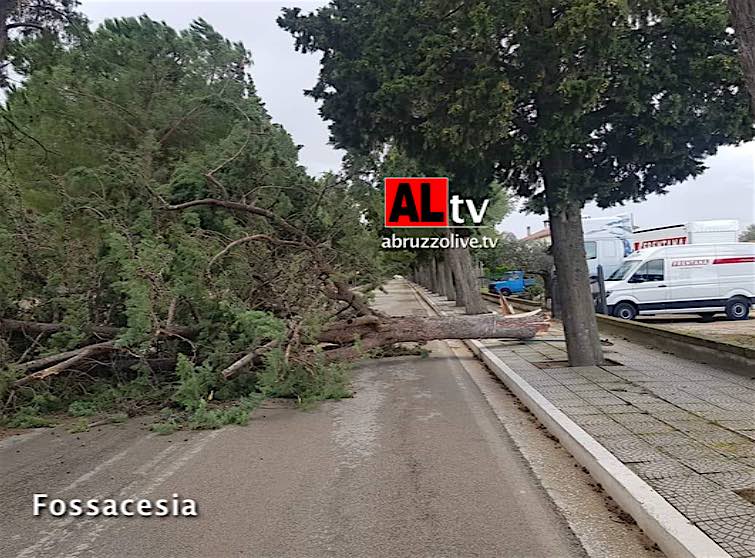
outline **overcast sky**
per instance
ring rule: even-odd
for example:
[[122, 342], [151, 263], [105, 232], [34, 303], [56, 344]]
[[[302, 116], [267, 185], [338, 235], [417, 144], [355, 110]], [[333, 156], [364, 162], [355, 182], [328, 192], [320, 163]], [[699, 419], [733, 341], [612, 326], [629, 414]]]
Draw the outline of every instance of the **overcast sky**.
[[[319, 68], [319, 57], [294, 52], [292, 37], [278, 27], [275, 20], [283, 6], [298, 6], [305, 10], [314, 9], [327, 2], [294, 0], [279, 2], [249, 0], [188, 2], [184, 0], [140, 1], [82, 0], [82, 9], [95, 24], [112, 17], [137, 16], [145, 13], [176, 28], [184, 28], [194, 19], [202, 17], [229, 39], [242, 42], [252, 53], [253, 65], [251, 72], [258, 91], [273, 119], [282, 124], [302, 148], [300, 154], [302, 163], [315, 175], [339, 168], [342, 153], [329, 146], [327, 124], [320, 119], [315, 101], [303, 95], [303, 90], [314, 86]], [[738, 219], [742, 229], [755, 221], [755, 142], [739, 146], [723, 148], [706, 162], [709, 168], [702, 176], [671, 187], [667, 196], [653, 196], [644, 202], [603, 210], [589, 205], [584, 213], [593, 217], [628, 212], [633, 214], [635, 224], [643, 228], [676, 224], [702, 219]], [[505, 219], [499, 228], [523, 236], [528, 225], [534, 231], [542, 227], [544, 216], [514, 213]]]

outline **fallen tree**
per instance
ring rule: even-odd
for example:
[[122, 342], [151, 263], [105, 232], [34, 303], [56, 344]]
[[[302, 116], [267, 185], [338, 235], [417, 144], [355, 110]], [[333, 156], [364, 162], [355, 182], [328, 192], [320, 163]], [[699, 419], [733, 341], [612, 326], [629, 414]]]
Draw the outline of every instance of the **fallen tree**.
[[[249, 203], [209, 198], [172, 205], [164, 204], [164, 210], [179, 211], [203, 206], [250, 214], [265, 219], [277, 234], [248, 235], [231, 242], [213, 257], [208, 264], [208, 273], [216, 262], [236, 247], [245, 243], [262, 242], [306, 252], [313, 262], [323, 296], [327, 299], [343, 305], [333, 316], [349, 311], [352, 317], [325, 324], [309, 343], [302, 343], [300, 337], [301, 322], [289, 328], [285, 339], [272, 339], [248, 352], [221, 371], [222, 378], [228, 380], [261, 362], [265, 353], [275, 348], [285, 347], [285, 361], [289, 361], [293, 349], [300, 353], [304, 362], [316, 362], [319, 356], [324, 356], [326, 362], [351, 361], [377, 349], [388, 348], [400, 343], [428, 341], [442, 339], [484, 339], [493, 338], [528, 339], [549, 327], [548, 319], [537, 311], [525, 314], [505, 316], [490, 314], [435, 317], [404, 316], [390, 317], [369, 306], [363, 293], [349, 286], [339, 275], [321, 246], [304, 231], [273, 211]], [[14, 381], [13, 387], [22, 387], [32, 382], [45, 379], [71, 369], [94, 356], [109, 353], [130, 353], [113, 340], [124, 331], [120, 328], [105, 325], [90, 327], [91, 335], [112, 339], [28, 361], [16, 363], [15, 368], [21, 371], [38, 370]], [[66, 324], [0, 319], [0, 329], [28, 334], [50, 334], [65, 331]], [[174, 325], [175, 300], [171, 304], [166, 324], [150, 334], [153, 339], [173, 336], [188, 341], [199, 333], [199, 327]], [[208, 182], [223, 188], [213, 170], [204, 175]]]
[[[324, 355], [327, 361], [355, 360], [376, 349], [388, 348], [400, 343], [421, 342], [444, 339], [530, 339], [539, 332], [549, 329], [549, 320], [539, 310], [527, 313], [511, 315], [488, 314], [482, 315], [457, 315], [437, 317], [405, 316], [386, 316], [373, 313], [331, 323], [324, 327], [314, 342], [301, 347], [309, 359], [316, 359], [317, 355]], [[106, 341], [16, 364], [15, 369], [23, 371], [38, 370], [15, 381], [13, 386], [21, 387], [31, 382], [48, 378], [69, 369], [96, 355], [121, 351], [125, 359], [134, 358], [112, 341]], [[221, 372], [222, 377], [227, 380], [258, 364], [266, 352], [281, 345], [278, 340], [271, 340], [239, 358]], [[4, 327], [22, 331], [30, 328], [34, 331], [61, 331], [62, 324], [27, 323], [20, 321], [3, 320]], [[99, 333], [114, 336], [119, 330], [115, 328], [100, 328]], [[195, 332], [189, 328], [177, 328], [190, 336]], [[285, 344], [291, 345], [291, 337]]]

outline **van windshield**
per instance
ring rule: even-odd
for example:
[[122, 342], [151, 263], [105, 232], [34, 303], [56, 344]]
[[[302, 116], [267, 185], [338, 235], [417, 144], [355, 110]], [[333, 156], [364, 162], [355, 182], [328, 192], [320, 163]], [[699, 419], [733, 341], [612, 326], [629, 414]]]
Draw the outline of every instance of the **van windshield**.
[[628, 276], [629, 272], [634, 266], [638, 260], [625, 260], [607, 279], [609, 281], [619, 281], [624, 280]]

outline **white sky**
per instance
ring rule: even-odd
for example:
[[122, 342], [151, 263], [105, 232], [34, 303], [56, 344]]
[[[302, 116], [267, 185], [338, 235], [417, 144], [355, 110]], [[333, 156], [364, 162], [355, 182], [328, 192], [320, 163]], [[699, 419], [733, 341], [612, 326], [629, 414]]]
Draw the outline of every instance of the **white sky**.
[[[175, 28], [185, 28], [194, 19], [202, 17], [229, 39], [242, 42], [252, 53], [253, 65], [251, 72], [258, 91], [274, 120], [282, 124], [302, 148], [300, 154], [302, 163], [315, 175], [339, 168], [342, 154], [329, 146], [327, 125], [319, 116], [316, 103], [303, 95], [303, 90], [315, 85], [319, 68], [319, 57], [294, 52], [292, 37], [278, 27], [275, 20], [283, 6], [298, 6], [307, 11], [327, 3], [323, 1], [292, 0], [281, 2], [247, 0], [229, 1], [205, 1], [167, 0], [146, 2], [137, 0], [82, 0], [82, 9], [95, 24], [112, 17], [138, 16], [145, 13], [154, 19], [163, 21]], [[603, 210], [588, 205], [584, 213], [592, 217], [629, 212], [633, 214], [635, 224], [643, 228], [681, 223], [703, 219], [738, 219], [742, 229], [755, 221], [755, 141], [738, 147], [725, 147], [707, 161], [709, 169], [699, 177], [671, 187], [668, 195], [651, 197], [644, 202]], [[498, 228], [523, 236], [528, 225], [534, 231], [542, 228], [543, 216], [513, 212]]]

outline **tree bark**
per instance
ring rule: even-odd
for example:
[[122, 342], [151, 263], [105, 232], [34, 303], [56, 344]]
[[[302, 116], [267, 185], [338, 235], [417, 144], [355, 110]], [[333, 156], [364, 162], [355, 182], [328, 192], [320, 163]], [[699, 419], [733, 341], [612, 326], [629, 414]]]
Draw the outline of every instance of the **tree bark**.
[[739, 46], [739, 54], [747, 86], [751, 100], [751, 110], [755, 116], [755, 0], [728, 0], [728, 4], [732, 17], [733, 26], [735, 30]]
[[453, 260], [453, 255], [449, 252], [448, 256], [449, 258], [449, 266], [452, 271], [451, 275], [454, 288], [455, 298], [455, 306], [460, 307], [466, 307], [464, 296], [464, 292], [461, 284], [461, 280], [456, 269]]
[[445, 294], [446, 298], [450, 301], [455, 301], [455, 288], [453, 282], [453, 276], [449, 259], [448, 255], [448, 251], [445, 252], [443, 271], [444, 271], [443, 277], [445, 288]]
[[453, 268], [454, 278], [458, 286], [456, 293], [456, 301], [458, 307], [460, 293], [467, 314], [483, 314], [488, 312], [487, 306], [484, 302], [474, 274], [474, 268], [472, 262], [471, 256], [467, 248], [451, 248], [448, 250]]
[[553, 242], [553, 253], [557, 277], [558, 298], [561, 310], [561, 317], [565, 333], [568, 357], [571, 366], [587, 366], [603, 364], [603, 356], [598, 333], [586, 259], [580, 206], [577, 202], [569, 201], [560, 203], [551, 196], [548, 202], [551, 234]]
[[324, 328], [318, 336], [318, 341], [325, 343], [345, 344], [359, 340], [362, 344], [369, 339], [369, 346], [375, 347], [375, 341], [379, 341], [379, 345], [387, 345], [400, 342], [420, 342], [441, 339], [475, 339], [496, 338], [529, 339], [535, 336], [537, 332], [548, 330], [549, 320], [538, 310], [530, 313], [507, 316], [489, 313], [481, 316], [451, 315], [438, 317], [406, 316], [377, 318], [370, 316], [335, 323]]
[[68, 369], [93, 355], [112, 351], [115, 347], [113, 342], [105, 342], [87, 346], [77, 350], [72, 354], [64, 353], [69, 357], [59, 363], [16, 380], [13, 385], [15, 387], [21, 387], [33, 381], [38, 381], [57, 374]]
[[446, 272], [447, 262], [442, 259], [438, 258], [437, 262], [438, 268], [438, 272], [439, 294], [444, 297], [448, 299], [448, 287], [446, 279]]
[[430, 262], [430, 290], [435, 293], [439, 293], [438, 278], [437, 261], [435, 256], [433, 256]]

